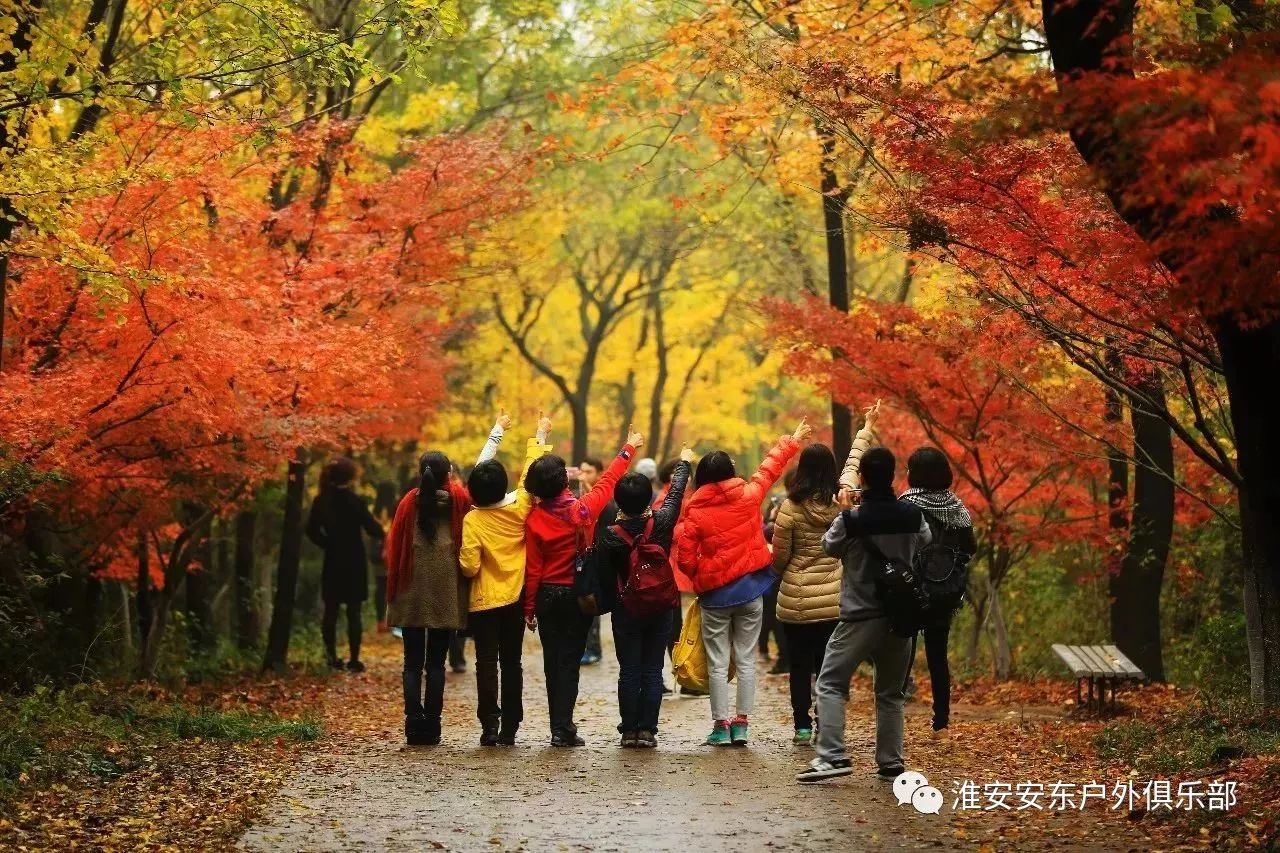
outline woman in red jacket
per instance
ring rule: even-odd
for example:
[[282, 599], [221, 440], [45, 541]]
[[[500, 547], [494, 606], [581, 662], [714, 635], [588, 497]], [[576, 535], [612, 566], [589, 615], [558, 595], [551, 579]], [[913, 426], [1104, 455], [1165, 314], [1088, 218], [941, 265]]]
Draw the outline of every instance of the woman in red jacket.
[[[748, 482], [737, 476], [732, 459], [722, 450], [703, 456], [695, 471], [696, 490], [677, 529], [675, 551], [680, 569], [691, 579], [702, 609], [702, 631], [706, 652], [714, 727], [706, 743], [715, 746], [746, 745], [749, 739], [748, 716], [753, 707], [755, 687], [755, 654], [763, 613], [763, 595], [777, 579], [772, 568], [772, 556], [763, 534], [762, 501], [813, 430], [803, 419], [792, 435], [781, 437]], [[728, 672], [731, 656], [737, 668], [736, 716], [729, 717]]]
[[590, 544], [599, 515], [611, 499], [615, 485], [628, 468], [637, 449], [643, 445], [643, 436], [631, 429], [626, 445], [591, 489], [579, 499], [569, 489], [565, 463], [560, 457], [548, 454], [531, 464], [525, 479], [525, 487], [538, 501], [526, 521], [525, 617], [529, 630], [537, 630], [542, 641], [544, 669], [549, 706], [552, 747], [585, 746], [572, 719], [578, 691], [579, 670], [592, 618], [580, 609], [574, 590], [574, 566], [578, 553]]

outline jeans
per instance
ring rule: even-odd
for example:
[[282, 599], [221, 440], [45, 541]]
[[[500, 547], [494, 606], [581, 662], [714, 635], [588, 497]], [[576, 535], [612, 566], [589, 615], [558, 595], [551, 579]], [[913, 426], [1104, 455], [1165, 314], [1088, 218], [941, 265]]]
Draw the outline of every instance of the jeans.
[[713, 720], [729, 720], [728, 668], [731, 656], [737, 670], [736, 710], [738, 715], [748, 715], [753, 709], [755, 689], [755, 658], [764, 607], [761, 597], [740, 605], [726, 608], [702, 608], [702, 631], [708, 666], [711, 708]]
[[582, 613], [572, 586], [542, 584], [538, 590], [535, 607], [541, 641], [551, 729], [551, 734], [571, 737], [577, 733], [573, 717], [578, 691], [580, 666], [592, 617]]
[[839, 620], [814, 622], [794, 623], [781, 623], [790, 653], [790, 670], [789, 677], [790, 695], [795, 729], [812, 729], [812, 720], [810, 714], [812, 694], [811, 679], [821, 671], [827, 644]]
[[[405, 713], [407, 717], [425, 717], [430, 732], [435, 735], [440, 733], [445, 684], [445, 662], [452, 633], [449, 629], [434, 629], [406, 627], [402, 629], [403, 635], [404, 661]], [[422, 698], [421, 683], [424, 670], [426, 678], [425, 703]]]
[[[523, 720], [522, 689], [522, 644], [525, 627], [522, 602], [518, 601], [501, 607], [470, 613], [469, 623], [475, 644], [478, 703], [477, 714], [482, 725], [496, 727], [499, 721], [503, 730], [514, 731]], [[499, 702], [499, 664], [501, 668], [501, 699]]]
[[873, 663], [876, 719], [875, 761], [880, 769], [903, 765], [904, 687], [911, 656], [911, 640], [890, 633], [888, 619], [882, 617], [858, 622], [840, 622], [833, 631], [817, 682], [817, 708], [819, 719], [817, 755], [828, 762], [848, 758], [845, 746], [845, 715], [852, 675], [860, 663], [868, 659]]
[[925, 650], [933, 696], [933, 717], [932, 726], [935, 731], [947, 728], [949, 724], [950, 700], [950, 675], [948, 655], [948, 645], [952, 614], [948, 613], [943, 617], [926, 625], [923, 631]]
[[620, 668], [618, 679], [618, 698], [621, 721], [618, 727], [619, 732], [657, 731], [663, 690], [662, 673], [667, 646], [671, 634], [673, 618], [671, 610], [639, 619], [629, 616], [620, 605], [611, 613], [616, 653]]
[[602, 656], [602, 651], [600, 629], [600, 618], [597, 616], [592, 619], [588, 633], [585, 646], [585, 651], [590, 653], [598, 658]]
[[339, 607], [345, 604], [346, 608], [349, 650], [351, 661], [359, 661], [362, 636], [361, 602], [345, 602], [325, 600], [322, 614], [321, 631], [326, 653], [330, 660], [336, 660], [336, 632]]

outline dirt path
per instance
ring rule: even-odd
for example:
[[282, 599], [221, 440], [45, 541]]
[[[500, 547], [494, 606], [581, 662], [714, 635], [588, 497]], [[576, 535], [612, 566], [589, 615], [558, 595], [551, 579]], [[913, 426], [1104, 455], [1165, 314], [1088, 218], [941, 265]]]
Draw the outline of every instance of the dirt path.
[[890, 786], [872, 777], [870, 696], [865, 683], [856, 683], [849, 722], [850, 746], [859, 771], [851, 778], [815, 786], [796, 785], [792, 777], [812, 756], [812, 749], [792, 746], [785, 677], [761, 676], [750, 749], [711, 749], [701, 744], [710, 723], [706, 699], [670, 698], [665, 703], [658, 751], [621, 750], [616, 746], [614, 698], [616, 667], [607, 644], [605, 663], [584, 669], [578, 717], [587, 748], [560, 751], [547, 746], [544, 685], [536, 639], [528, 640], [525, 655], [526, 720], [516, 749], [479, 747], [473, 672], [449, 676], [444, 743], [434, 748], [402, 746], [398, 646], [377, 642], [369, 674], [338, 679], [327, 698], [329, 735], [241, 841], [249, 850], [410, 849], [487, 850], [660, 850], [897, 849], [968, 849], [981, 844], [1022, 849], [1147, 849], [1153, 844], [1139, 824], [1097, 803], [1084, 812], [952, 811], [953, 787], [960, 781], [1089, 781], [1087, 757], [1070, 746], [1066, 723], [1044, 712], [957, 708], [954, 743], [942, 746], [929, 739], [925, 706], [909, 704], [907, 759], [942, 791], [946, 804], [940, 815], [919, 814], [909, 805], [899, 807]]

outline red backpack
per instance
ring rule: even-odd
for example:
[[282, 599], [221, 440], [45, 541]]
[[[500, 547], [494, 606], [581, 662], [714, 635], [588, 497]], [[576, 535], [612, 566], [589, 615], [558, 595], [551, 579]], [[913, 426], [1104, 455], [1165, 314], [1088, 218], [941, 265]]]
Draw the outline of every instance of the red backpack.
[[619, 576], [618, 581], [619, 598], [627, 614], [634, 618], [643, 618], [671, 610], [679, 605], [680, 597], [667, 551], [661, 545], [648, 541], [654, 529], [654, 519], [650, 517], [642, 534], [633, 537], [618, 524], [612, 528], [622, 541], [630, 547], [629, 567], [625, 578]]

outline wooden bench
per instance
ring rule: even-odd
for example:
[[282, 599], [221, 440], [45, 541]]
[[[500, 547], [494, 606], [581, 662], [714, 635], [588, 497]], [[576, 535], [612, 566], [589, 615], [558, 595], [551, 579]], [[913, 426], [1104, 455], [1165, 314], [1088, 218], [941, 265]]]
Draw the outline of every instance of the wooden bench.
[[[1115, 707], [1115, 690], [1118, 685], [1124, 683], [1142, 683], [1148, 680], [1147, 676], [1130, 660], [1113, 645], [1094, 645], [1090, 646], [1053, 644], [1052, 649], [1071, 671], [1076, 681], [1076, 707], [1082, 706], [1082, 682], [1088, 680], [1088, 704], [1101, 709], [1105, 700], [1107, 688], [1111, 691], [1111, 707]], [[1098, 693], [1095, 701], [1095, 687]]]

